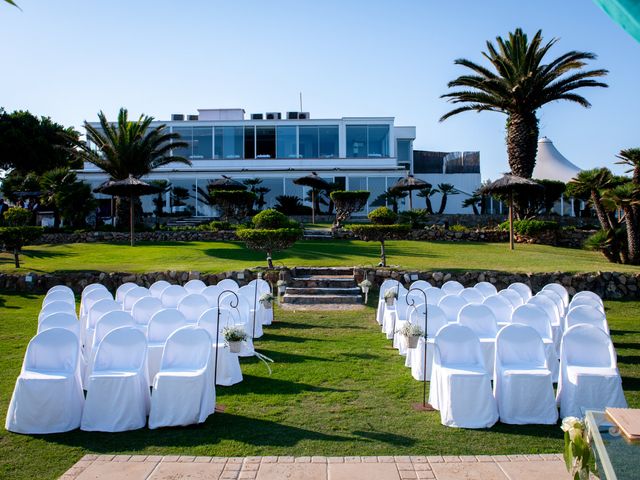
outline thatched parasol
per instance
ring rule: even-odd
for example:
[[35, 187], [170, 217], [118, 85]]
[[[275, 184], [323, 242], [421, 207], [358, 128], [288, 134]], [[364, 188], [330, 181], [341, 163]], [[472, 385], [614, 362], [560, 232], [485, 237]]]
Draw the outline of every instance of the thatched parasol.
[[293, 180], [294, 184], [303, 186], [307, 186], [312, 188], [312, 223], [316, 224], [315, 223], [315, 190], [320, 190], [329, 189], [329, 183], [320, 177], [316, 172], [312, 172], [311, 175], [304, 176]]
[[410, 209], [413, 210], [412, 203], [412, 191], [417, 190], [421, 190], [432, 187], [432, 185], [425, 181], [415, 177], [411, 174], [407, 174], [407, 176], [401, 179], [392, 186], [389, 190], [394, 191], [409, 191], [409, 199]]
[[93, 192], [122, 197], [128, 196], [130, 200], [130, 238], [131, 246], [134, 246], [134, 213], [133, 198], [141, 196], [155, 194], [163, 190], [159, 187], [149, 184], [131, 175], [126, 179], [120, 180], [110, 180], [95, 188]]
[[513, 195], [515, 191], [521, 191], [531, 189], [543, 188], [541, 185], [531, 180], [518, 176], [510, 174], [504, 174], [501, 178], [482, 187], [478, 192], [482, 194], [509, 194], [509, 221], [510, 249], [514, 250], [513, 214]]
[[210, 190], [219, 190], [230, 191], [245, 190], [248, 188], [240, 182], [234, 180], [226, 175], [222, 175], [221, 178], [209, 182], [207, 188]]

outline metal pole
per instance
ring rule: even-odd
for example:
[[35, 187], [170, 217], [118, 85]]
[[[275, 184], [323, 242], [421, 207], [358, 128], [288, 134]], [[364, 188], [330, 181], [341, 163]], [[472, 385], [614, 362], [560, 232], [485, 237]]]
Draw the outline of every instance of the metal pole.
[[253, 330], [252, 339], [255, 338], [255, 327], [256, 323], [257, 303], [257, 287], [258, 283], [256, 278], [256, 280], [254, 286], [254, 295], [253, 316]]
[[218, 295], [217, 302], [217, 308], [216, 331], [216, 351], [214, 359], [214, 389], [217, 382], [217, 374], [218, 352], [219, 336], [220, 328], [219, 330], [220, 318], [220, 298], [226, 293], [231, 293], [235, 298], [236, 302], [235, 306], [232, 299], [229, 305], [232, 308], [237, 308], [239, 305], [239, 299], [235, 291], [229, 290], [224, 290]]
[[425, 309], [424, 320], [424, 328], [423, 337], [424, 341], [423, 360], [423, 399], [422, 404], [413, 404], [414, 409], [421, 411], [433, 411], [435, 410], [431, 405], [427, 403], [426, 397], [427, 371], [427, 359], [428, 337], [427, 329], [428, 325], [428, 311], [427, 294], [423, 289], [415, 288], [411, 288], [408, 292], [405, 301], [410, 306], [415, 306], [415, 300], [411, 298], [411, 303], [409, 303], [409, 294], [413, 291], [419, 291], [424, 297], [424, 305]]
[[130, 243], [133, 248], [134, 245], [134, 220], [133, 195], [130, 195]]

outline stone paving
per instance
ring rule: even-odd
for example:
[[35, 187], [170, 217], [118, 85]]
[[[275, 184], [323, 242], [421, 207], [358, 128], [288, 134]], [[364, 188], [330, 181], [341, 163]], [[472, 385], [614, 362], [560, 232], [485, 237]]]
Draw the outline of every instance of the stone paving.
[[478, 456], [361, 456], [343, 457], [308, 456], [295, 457], [287, 456], [239, 457], [112, 455], [86, 455], [60, 478], [64, 480], [110, 479], [119, 480], [176, 480], [181, 479], [236, 480], [395, 480], [422, 479], [451, 480], [459, 479], [481, 480], [556, 480], [569, 479], [561, 454]]

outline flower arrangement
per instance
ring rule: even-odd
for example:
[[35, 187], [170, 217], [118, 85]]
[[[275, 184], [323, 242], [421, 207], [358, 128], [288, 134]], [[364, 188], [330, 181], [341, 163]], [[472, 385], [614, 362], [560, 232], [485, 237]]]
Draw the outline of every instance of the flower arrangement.
[[567, 469], [574, 480], [585, 480], [589, 478], [590, 471], [596, 474], [596, 470], [593, 464], [591, 464], [591, 448], [588, 442], [588, 437], [585, 426], [584, 421], [576, 417], [564, 417], [561, 427], [564, 432], [564, 441], [565, 445], [564, 452], [564, 458]]
[[394, 301], [398, 297], [398, 293], [396, 288], [390, 288], [386, 290], [384, 294], [384, 298], [386, 302], [388, 305], [392, 305]]
[[372, 286], [372, 282], [366, 279], [364, 280], [357, 285], [362, 289], [369, 288], [373, 287]]
[[418, 325], [409, 323], [407, 322], [400, 328], [395, 332], [405, 337], [408, 343], [408, 348], [413, 349], [417, 347], [419, 338], [424, 335], [424, 330]]
[[224, 327], [222, 331], [225, 342], [229, 347], [230, 351], [234, 353], [239, 353], [241, 346], [241, 342], [247, 340], [248, 336], [243, 327], [239, 326], [228, 326]]
[[272, 303], [274, 299], [273, 295], [270, 293], [265, 293], [260, 296], [259, 301], [265, 309], [269, 309], [272, 308]]

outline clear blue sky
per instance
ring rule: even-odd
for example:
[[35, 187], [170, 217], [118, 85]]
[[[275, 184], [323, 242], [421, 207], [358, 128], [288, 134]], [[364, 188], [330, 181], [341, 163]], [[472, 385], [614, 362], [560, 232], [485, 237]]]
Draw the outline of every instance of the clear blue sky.
[[481, 150], [482, 178], [493, 178], [508, 169], [504, 141], [505, 116], [495, 113], [466, 113], [439, 124], [438, 119], [450, 106], [438, 96], [447, 91], [446, 83], [465, 71], [453, 65], [454, 58], [465, 57], [479, 62], [486, 41], [520, 26], [531, 34], [542, 28], [545, 38], [560, 37], [553, 56], [575, 49], [595, 52], [599, 57], [592, 67], [610, 69], [609, 88], [583, 91], [594, 106], [589, 110], [570, 103], [553, 104], [539, 111], [541, 134], [550, 137], [563, 154], [581, 167], [613, 166], [618, 150], [640, 145], [640, 46], [590, 0], [378, 0], [267, 1], [163, 0], [17, 0], [23, 11], [0, 4], [0, 105], [9, 110], [24, 109], [79, 128], [84, 120], [94, 120], [101, 109], [112, 119], [121, 105], [134, 114], [144, 113], [167, 120], [171, 113], [196, 113], [196, 108], [241, 107], [250, 112], [297, 110], [298, 92], [303, 91], [304, 108], [316, 119], [346, 116], [395, 116], [396, 124], [417, 126], [415, 148], [435, 150]]

